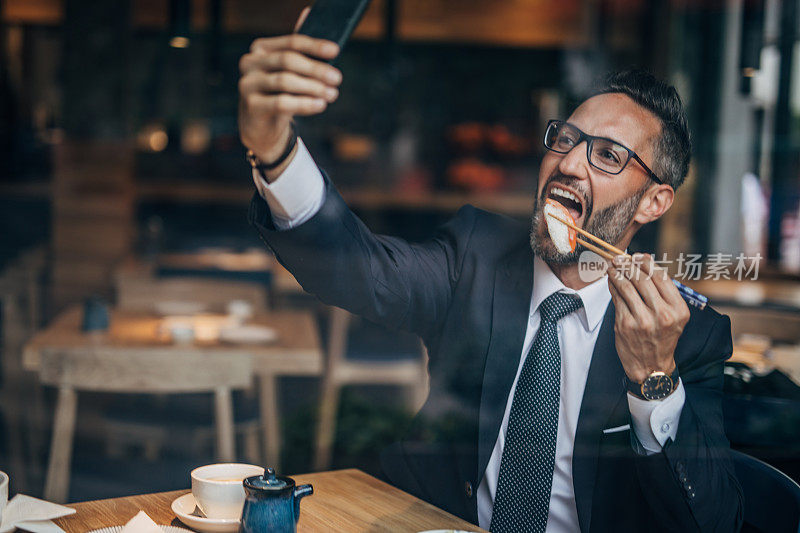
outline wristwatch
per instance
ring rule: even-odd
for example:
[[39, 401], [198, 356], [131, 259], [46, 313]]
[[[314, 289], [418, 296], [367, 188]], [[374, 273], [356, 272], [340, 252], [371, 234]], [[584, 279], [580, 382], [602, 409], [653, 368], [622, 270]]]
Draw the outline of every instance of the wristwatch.
[[266, 163], [262, 161], [256, 156], [252, 150], [247, 150], [246, 157], [252, 168], [256, 170], [260, 173], [262, 178], [266, 178], [264, 172], [268, 170], [273, 170], [279, 166], [287, 159], [294, 149], [297, 143], [298, 137], [293, 121], [290, 125], [291, 132], [289, 141], [283, 153], [274, 161], [270, 163]]
[[678, 382], [679, 376], [677, 365], [671, 376], [661, 371], [654, 371], [641, 383], [634, 382], [626, 377], [625, 380], [628, 392], [641, 399], [651, 401], [664, 399], [674, 392]]

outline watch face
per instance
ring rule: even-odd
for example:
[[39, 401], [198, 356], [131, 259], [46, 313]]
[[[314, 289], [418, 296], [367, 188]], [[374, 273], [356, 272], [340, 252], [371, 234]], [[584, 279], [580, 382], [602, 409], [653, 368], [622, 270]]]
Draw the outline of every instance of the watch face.
[[670, 376], [662, 372], [654, 372], [644, 380], [641, 386], [642, 395], [648, 400], [657, 400], [662, 399], [671, 394], [674, 385]]

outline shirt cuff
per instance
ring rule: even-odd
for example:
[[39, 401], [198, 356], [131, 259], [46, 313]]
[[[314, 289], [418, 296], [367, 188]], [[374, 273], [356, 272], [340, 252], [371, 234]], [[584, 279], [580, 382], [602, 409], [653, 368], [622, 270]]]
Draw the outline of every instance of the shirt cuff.
[[272, 183], [268, 183], [257, 170], [253, 169], [253, 180], [260, 195], [266, 202], [270, 209], [273, 222], [278, 230], [285, 230], [298, 226], [310, 219], [318, 212], [324, 201], [324, 182], [319, 169], [301, 139], [297, 138], [298, 149], [293, 159], [284, 171]]
[[640, 399], [629, 393], [627, 395], [633, 430], [640, 446], [647, 455], [659, 453], [668, 438], [674, 440], [676, 436], [680, 417], [685, 401], [685, 390], [679, 378], [676, 389], [671, 395], [662, 400], [651, 401]]

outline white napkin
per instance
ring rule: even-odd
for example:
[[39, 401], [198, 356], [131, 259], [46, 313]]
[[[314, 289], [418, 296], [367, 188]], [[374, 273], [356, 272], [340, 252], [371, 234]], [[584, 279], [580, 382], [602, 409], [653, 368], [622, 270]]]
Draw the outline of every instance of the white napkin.
[[63, 530], [50, 520], [76, 513], [75, 509], [56, 504], [24, 495], [19, 494], [12, 498], [8, 503], [2, 514], [2, 523], [0, 523], [0, 533], [9, 533], [16, 528], [35, 533], [63, 533]]
[[163, 533], [163, 530], [143, 511], [139, 511], [139, 513], [132, 518], [124, 527], [120, 533]]

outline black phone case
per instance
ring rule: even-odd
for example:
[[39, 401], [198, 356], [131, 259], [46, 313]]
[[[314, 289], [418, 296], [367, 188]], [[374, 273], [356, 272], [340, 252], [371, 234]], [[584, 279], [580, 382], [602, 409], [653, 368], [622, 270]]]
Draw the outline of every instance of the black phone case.
[[370, 0], [316, 0], [312, 7], [310, 12], [298, 32], [312, 37], [330, 40], [337, 43], [341, 50], [365, 12]]

